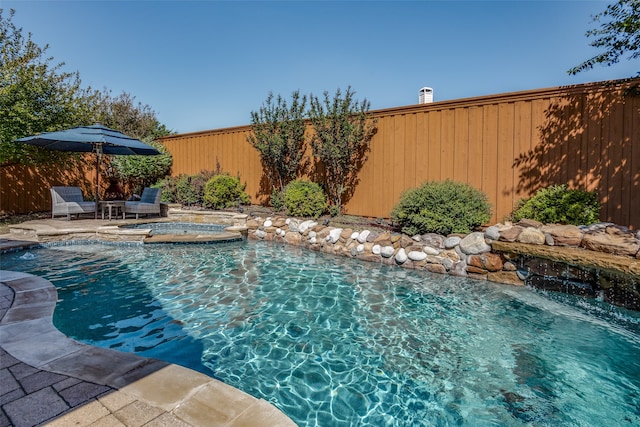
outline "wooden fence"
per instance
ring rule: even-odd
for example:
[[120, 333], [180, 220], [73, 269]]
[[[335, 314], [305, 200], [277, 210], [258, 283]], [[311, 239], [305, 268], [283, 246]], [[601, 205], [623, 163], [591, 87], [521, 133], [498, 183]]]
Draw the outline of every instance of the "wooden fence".
[[[493, 206], [492, 222], [500, 221], [509, 215], [517, 201], [548, 185], [568, 183], [571, 187], [598, 191], [602, 205], [601, 220], [640, 229], [640, 79], [606, 82], [512, 93], [379, 110], [371, 112], [378, 120], [378, 131], [372, 140], [368, 158], [358, 176], [359, 182], [352, 196], [345, 204], [346, 214], [387, 218], [403, 192], [427, 181], [453, 180], [469, 183], [487, 194]], [[245, 126], [170, 136], [162, 139], [174, 158], [173, 175], [198, 173], [202, 170], [220, 169], [240, 176], [255, 203], [267, 201], [269, 189], [258, 154], [245, 139], [252, 129]], [[5, 198], [4, 182], [11, 179], [3, 172], [2, 210], [11, 205]]]

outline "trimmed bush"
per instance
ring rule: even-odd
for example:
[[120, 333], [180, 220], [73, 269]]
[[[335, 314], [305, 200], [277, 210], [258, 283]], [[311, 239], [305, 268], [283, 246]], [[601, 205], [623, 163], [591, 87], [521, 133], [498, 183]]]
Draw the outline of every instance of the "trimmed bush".
[[205, 187], [203, 204], [205, 208], [220, 209], [237, 206], [238, 203], [243, 204], [250, 204], [250, 199], [244, 190], [247, 184], [241, 184], [240, 179], [226, 174], [221, 174], [213, 177], [206, 183]]
[[289, 215], [301, 217], [310, 217], [317, 218], [323, 214], [326, 208], [326, 195], [318, 184], [304, 180], [297, 180], [289, 183], [284, 190], [284, 203]]
[[490, 206], [486, 194], [467, 184], [447, 180], [439, 182], [428, 182], [417, 188], [406, 191], [402, 196], [399, 202], [393, 209], [391, 216], [393, 221], [401, 226], [402, 232], [408, 235], [435, 233], [446, 235], [453, 233], [469, 233], [477, 227], [490, 220]]
[[569, 189], [567, 185], [552, 186], [539, 190], [532, 198], [520, 201], [512, 215], [514, 222], [525, 218], [535, 220], [545, 224], [558, 224], [589, 225], [599, 221], [600, 204], [597, 193], [581, 190]]

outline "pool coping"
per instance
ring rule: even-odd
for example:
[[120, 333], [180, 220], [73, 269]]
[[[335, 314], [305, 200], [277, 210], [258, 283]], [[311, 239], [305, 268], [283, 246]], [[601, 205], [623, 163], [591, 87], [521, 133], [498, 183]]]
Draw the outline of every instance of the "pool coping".
[[[13, 293], [13, 300], [0, 319], [0, 348], [13, 358], [37, 370], [65, 376], [92, 384], [107, 387], [107, 392], [60, 414], [54, 414], [48, 425], [89, 425], [95, 421], [112, 417], [125, 425], [156, 425], [168, 422], [172, 425], [197, 426], [245, 426], [250, 425], [295, 426], [292, 420], [270, 403], [250, 395], [211, 377], [181, 366], [129, 353], [95, 347], [72, 340], [54, 327], [52, 318], [57, 300], [57, 291], [54, 285], [46, 279], [26, 273], [0, 270], [0, 286], [7, 286]], [[126, 413], [135, 402], [149, 408], [154, 417], [143, 424], [137, 419], [127, 418]], [[31, 401], [22, 398], [24, 414], [33, 410]]]
[[176, 218], [164, 218], [147, 218], [135, 220], [130, 219], [118, 220], [82, 220], [68, 221], [48, 219], [31, 221], [10, 226], [10, 233], [0, 244], [0, 251], [4, 252], [5, 247], [2, 243], [7, 243], [12, 240], [23, 240], [29, 242], [47, 243], [68, 240], [91, 240], [123, 242], [158, 243], [185, 243], [203, 244], [220, 243], [244, 240], [248, 234], [248, 229], [237, 222], [229, 223], [197, 223], [197, 225], [213, 225], [224, 226], [223, 230], [215, 234], [205, 234], [207, 233], [183, 235], [162, 234], [152, 235], [152, 228], [129, 228], [133, 226], [139, 226], [151, 223], [158, 224], [166, 224], [170, 223], [185, 224]]

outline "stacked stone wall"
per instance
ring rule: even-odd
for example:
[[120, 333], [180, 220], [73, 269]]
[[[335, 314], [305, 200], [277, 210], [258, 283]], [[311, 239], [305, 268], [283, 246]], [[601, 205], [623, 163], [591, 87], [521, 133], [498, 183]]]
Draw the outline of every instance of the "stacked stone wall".
[[[515, 224], [507, 223], [490, 226], [483, 231], [445, 236], [431, 233], [413, 236], [379, 230], [340, 228], [320, 224], [316, 221], [282, 217], [255, 218], [247, 219], [248, 238], [286, 243], [326, 253], [408, 268], [514, 285], [535, 284], [546, 282], [538, 278], [556, 277], [555, 287], [577, 289], [584, 295], [597, 296], [604, 290], [604, 298], [616, 304], [635, 309], [640, 308], [640, 233], [611, 224], [598, 224], [588, 227], [579, 227], [568, 225], [546, 225], [526, 220]], [[611, 281], [618, 281], [621, 276], [624, 283], [623, 302], [619, 302], [621, 291], [612, 289]], [[584, 286], [575, 284], [586, 277], [595, 282]], [[531, 259], [543, 259], [551, 262], [531, 262]], [[558, 269], [557, 265], [572, 266]], [[574, 270], [586, 272], [578, 274]]]

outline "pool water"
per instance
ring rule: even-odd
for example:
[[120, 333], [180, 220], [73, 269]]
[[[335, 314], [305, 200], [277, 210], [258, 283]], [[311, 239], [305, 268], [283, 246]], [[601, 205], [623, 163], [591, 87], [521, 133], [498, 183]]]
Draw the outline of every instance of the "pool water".
[[199, 223], [188, 223], [166, 222], [158, 222], [154, 223], [131, 224], [122, 226], [120, 228], [139, 229], [151, 229], [151, 235], [163, 235], [206, 234], [220, 234], [228, 227], [227, 225]]
[[211, 246], [154, 245], [124, 246], [93, 244], [58, 246], [3, 255], [2, 267], [44, 276], [58, 287], [59, 298], [53, 323], [67, 335], [87, 343], [163, 359], [203, 372], [277, 406], [300, 426], [596, 426], [640, 426], [640, 315], [598, 302], [501, 285], [366, 263], [283, 245], [254, 241]]

